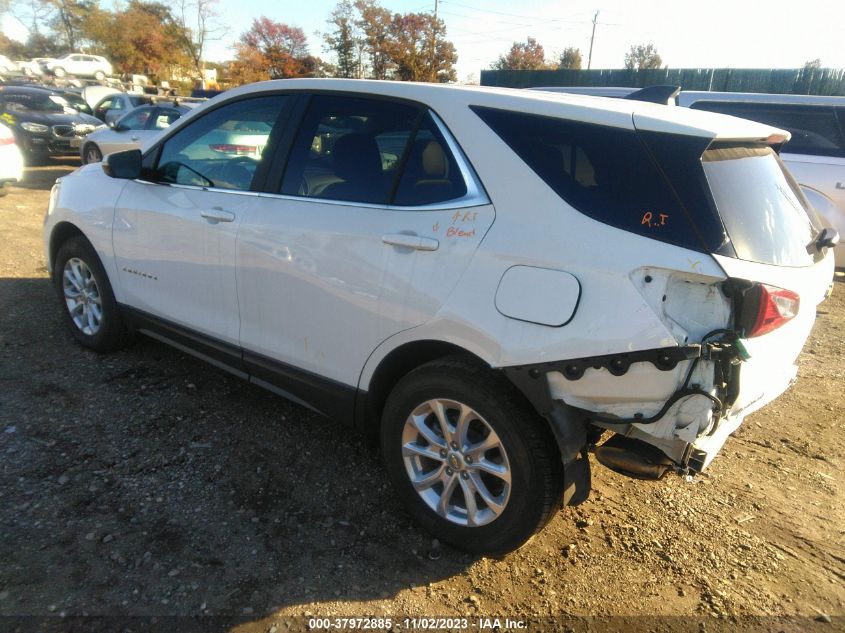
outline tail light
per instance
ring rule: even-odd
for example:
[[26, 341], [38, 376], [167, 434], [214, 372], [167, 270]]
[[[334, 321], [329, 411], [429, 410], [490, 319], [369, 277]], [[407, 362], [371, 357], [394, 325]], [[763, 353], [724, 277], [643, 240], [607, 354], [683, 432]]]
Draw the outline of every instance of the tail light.
[[15, 140], [14, 136], [10, 135], [8, 137], [4, 136], [0, 137], [0, 146], [13, 145], [15, 145]]
[[755, 322], [745, 335], [749, 338], [762, 335], [777, 329], [797, 315], [800, 304], [800, 296], [794, 292], [763, 284], [759, 284], [759, 300]]
[[214, 151], [226, 154], [240, 156], [259, 156], [260, 154], [258, 146], [238, 144], [212, 144], [208, 146]]

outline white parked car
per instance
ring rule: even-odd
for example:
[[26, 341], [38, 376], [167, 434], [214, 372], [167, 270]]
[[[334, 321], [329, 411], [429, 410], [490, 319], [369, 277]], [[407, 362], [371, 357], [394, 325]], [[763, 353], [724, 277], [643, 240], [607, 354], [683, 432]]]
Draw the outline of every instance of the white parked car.
[[43, 233], [48, 262], [69, 330], [82, 345], [102, 353], [122, 347], [132, 332], [146, 333], [379, 439], [388, 475], [413, 517], [442, 540], [476, 552], [505, 552], [521, 545], [552, 516], [561, 503], [580, 504], [589, 494], [591, 445], [600, 464], [639, 478], [658, 478], [669, 472], [693, 475], [706, 467], [745, 417], [780, 395], [796, 377], [796, 363], [832, 277], [834, 232], [824, 229], [772, 147], [787, 139], [786, 131], [732, 117], [636, 102], [518, 91], [390, 82], [316, 79], [269, 82], [237, 88], [198, 107], [141, 150], [116, 153], [58, 180], [51, 196]]
[[111, 128], [105, 127], [88, 135], [80, 148], [80, 156], [83, 164], [102, 161], [103, 156], [116, 152], [140, 147], [174, 122], [184, 114], [190, 111], [191, 106], [164, 104], [138, 107], [124, 115]]
[[4, 55], [0, 55], [0, 75], [4, 75], [15, 72], [17, 69], [16, 63]]
[[15, 137], [11, 130], [4, 124], [0, 122], [0, 196], [6, 195], [9, 184], [23, 180], [23, 173], [24, 161], [20, 150], [17, 145]]
[[57, 77], [64, 77], [67, 75], [72, 75], [82, 77], [92, 77], [100, 81], [113, 74], [113, 70], [112, 66], [108, 60], [100, 56], [78, 53], [73, 53], [51, 60], [46, 63], [46, 69]]

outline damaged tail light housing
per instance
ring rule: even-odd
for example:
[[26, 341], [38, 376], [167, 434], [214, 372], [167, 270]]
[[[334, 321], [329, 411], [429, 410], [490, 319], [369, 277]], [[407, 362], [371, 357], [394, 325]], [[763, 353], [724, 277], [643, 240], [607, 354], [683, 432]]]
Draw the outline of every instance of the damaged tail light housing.
[[792, 291], [758, 283], [758, 302], [756, 318], [753, 324], [746, 334], [748, 338], [759, 336], [770, 332], [780, 327], [797, 315], [800, 304], [800, 298], [798, 294]]

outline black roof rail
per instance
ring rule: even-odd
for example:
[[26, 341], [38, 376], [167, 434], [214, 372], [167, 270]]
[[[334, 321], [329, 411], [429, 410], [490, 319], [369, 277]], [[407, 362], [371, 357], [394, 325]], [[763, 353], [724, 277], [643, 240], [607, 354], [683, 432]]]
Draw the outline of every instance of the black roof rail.
[[681, 90], [681, 86], [669, 85], [656, 85], [643, 88], [634, 92], [624, 97], [625, 99], [656, 103], [666, 105], [671, 101], [673, 102]]

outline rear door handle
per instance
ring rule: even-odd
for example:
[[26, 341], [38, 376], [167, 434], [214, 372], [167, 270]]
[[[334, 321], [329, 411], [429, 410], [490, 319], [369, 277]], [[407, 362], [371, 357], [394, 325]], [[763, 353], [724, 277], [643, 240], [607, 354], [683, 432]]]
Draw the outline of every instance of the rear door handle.
[[202, 217], [212, 222], [232, 222], [236, 217], [234, 213], [218, 208], [214, 208], [210, 210], [204, 210], [200, 213]]
[[137, 136], [132, 136], [131, 139], [133, 141], [138, 141], [139, 139], [139, 137]]
[[390, 245], [425, 251], [436, 251], [439, 247], [439, 242], [437, 239], [406, 234], [389, 234], [382, 237], [383, 243]]

